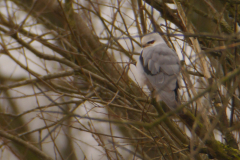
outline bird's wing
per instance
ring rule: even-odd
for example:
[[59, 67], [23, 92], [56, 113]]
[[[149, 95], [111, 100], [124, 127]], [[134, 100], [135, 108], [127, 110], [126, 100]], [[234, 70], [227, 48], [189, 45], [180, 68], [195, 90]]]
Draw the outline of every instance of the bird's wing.
[[143, 66], [147, 78], [151, 84], [156, 90], [173, 91], [176, 89], [177, 85], [177, 78], [180, 71], [180, 65], [179, 59], [176, 53], [165, 44], [160, 44], [155, 46], [151, 46], [144, 48], [140, 56], [140, 60]]

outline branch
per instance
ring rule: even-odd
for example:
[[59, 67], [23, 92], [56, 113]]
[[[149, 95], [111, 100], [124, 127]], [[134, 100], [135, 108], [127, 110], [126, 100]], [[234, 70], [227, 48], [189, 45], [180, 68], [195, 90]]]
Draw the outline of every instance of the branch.
[[0, 136], [1, 136], [14, 142], [15, 143], [16, 143], [29, 150], [33, 152], [33, 153], [46, 160], [53, 160], [53, 159], [40, 150], [39, 149], [28, 142], [25, 141], [19, 138], [18, 137], [8, 133], [2, 130], [0, 130]]

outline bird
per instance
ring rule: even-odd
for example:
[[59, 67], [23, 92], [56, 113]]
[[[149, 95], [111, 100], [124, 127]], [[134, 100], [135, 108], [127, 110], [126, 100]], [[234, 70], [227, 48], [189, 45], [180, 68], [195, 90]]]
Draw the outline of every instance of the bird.
[[178, 56], [176, 52], [172, 49], [168, 47], [168, 46], [162, 37], [158, 32], [152, 32], [142, 37], [141, 42], [143, 48], [136, 65], [138, 71], [141, 78], [142, 76], [143, 85], [147, 85], [149, 90], [152, 91], [153, 96], [157, 102], [162, 101], [172, 110], [176, 109], [179, 104], [178, 92], [179, 86], [178, 81], [180, 70], [180, 61]]

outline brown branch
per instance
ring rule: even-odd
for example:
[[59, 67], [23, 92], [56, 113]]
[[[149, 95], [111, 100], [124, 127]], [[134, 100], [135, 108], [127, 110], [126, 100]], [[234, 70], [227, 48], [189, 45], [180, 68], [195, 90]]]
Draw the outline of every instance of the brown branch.
[[28, 142], [25, 141], [19, 138], [18, 137], [8, 133], [2, 130], [0, 130], [0, 136], [1, 136], [12, 141], [12, 142], [16, 143], [29, 150], [40, 157], [46, 160], [53, 160], [53, 159], [40, 150], [39, 149]]

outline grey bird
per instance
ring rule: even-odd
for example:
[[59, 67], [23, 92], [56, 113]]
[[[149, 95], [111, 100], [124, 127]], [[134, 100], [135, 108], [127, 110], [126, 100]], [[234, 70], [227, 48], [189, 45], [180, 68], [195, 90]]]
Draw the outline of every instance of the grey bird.
[[137, 68], [139, 72], [143, 78], [144, 84], [148, 86], [149, 90], [153, 91], [154, 96], [157, 101], [163, 101], [171, 110], [176, 109], [179, 103], [178, 98], [178, 90], [179, 86], [178, 84], [178, 80], [180, 69], [180, 62], [178, 57], [176, 53], [173, 49], [169, 48], [161, 36], [157, 32], [153, 32], [144, 36], [141, 41], [143, 48], [141, 54], [137, 63]]

